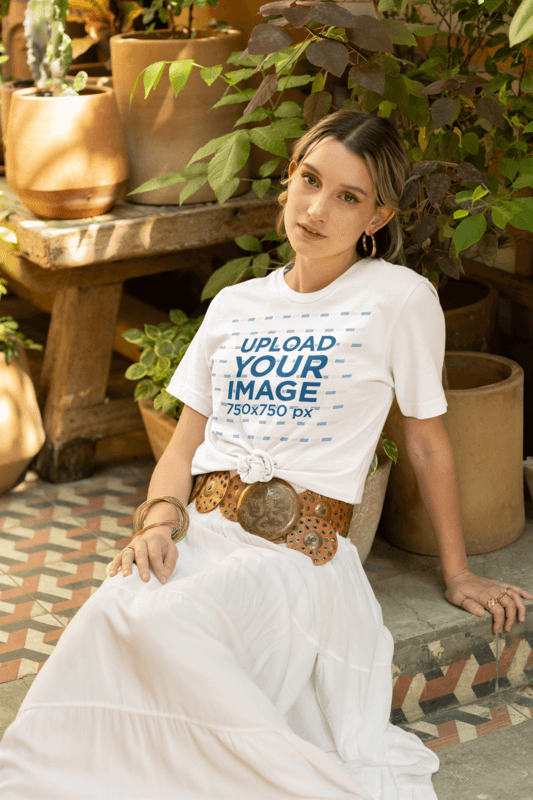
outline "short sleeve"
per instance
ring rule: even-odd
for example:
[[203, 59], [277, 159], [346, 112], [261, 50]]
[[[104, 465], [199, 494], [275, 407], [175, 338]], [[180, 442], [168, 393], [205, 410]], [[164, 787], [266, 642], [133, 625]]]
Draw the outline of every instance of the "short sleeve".
[[186, 405], [208, 418], [212, 412], [212, 394], [211, 371], [209, 363], [209, 310], [204, 319], [170, 381], [167, 387], [167, 391]]
[[442, 371], [445, 349], [445, 323], [444, 314], [436, 291], [429, 281], [425, 280], [412, 291], [399, 314], [394, 326], [389, 347], [389, 366], [392, 373], [397, 401], [403, 415], [423, 419], [442, 415], [446, 412], [447, 402], [442, 383]]

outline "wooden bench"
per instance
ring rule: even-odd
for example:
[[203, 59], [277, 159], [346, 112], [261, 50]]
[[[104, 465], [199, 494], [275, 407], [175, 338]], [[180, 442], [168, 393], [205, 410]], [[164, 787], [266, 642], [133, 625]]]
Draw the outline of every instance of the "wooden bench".
[[125, 297], [121, 322], [117, 328], [123, 282], [129, 278], [179, 269], [190, 269], [209, 274], [211, 261], [222, 245], [243, 234], [262, 236], [274, 226], [278, 212], [277, 195], [272, 191], [261, 201], [251, 192], [229, 200], [222, 207], [216, 202], [183, 206], [147, 206], [119, 202], [109, 214], [83, 220], [55, 221], [39, 219], [21, 205], [4, 180], [0, 178], [0, 190], [4, 195], [4, 206], [14, 208], [14, 213], [1, 223], [16, 233], [19, 246], [15, 248], [0, 240], [0, 269], [16, 292], [45, 309], [48, 301], [51, 319], [38, 391], [46, 434], [46, 442], [37, 459], [36, 467], [41, 477], [55, 483], [77, 480], [91, 474], [96, 443], [99, 439], [139, 429], [143, 424], [136, 404], [128, 399], [110, 400], [106, 396], [110, 363], [113, 346], [132, 356], [119, 334], [143, 311], [142, 302]]

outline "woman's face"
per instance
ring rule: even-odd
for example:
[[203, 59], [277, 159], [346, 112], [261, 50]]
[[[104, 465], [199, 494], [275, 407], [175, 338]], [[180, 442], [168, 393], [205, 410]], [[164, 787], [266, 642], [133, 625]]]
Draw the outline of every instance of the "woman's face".
[[394, 215], [388, 208], [375, 208], [375, 194], [367, 167], [364, 161], [335, 138], [327, 137], [311, 147], [298, 166], [292, 161], [289, 168], [290, 180], [284, 218], [286, 232], [291, 245], [298, 256], [307, 260], [332, 260], [338, 265], [347, 268], [359, 258], [354, 250], [362, 233], [373, 234]]

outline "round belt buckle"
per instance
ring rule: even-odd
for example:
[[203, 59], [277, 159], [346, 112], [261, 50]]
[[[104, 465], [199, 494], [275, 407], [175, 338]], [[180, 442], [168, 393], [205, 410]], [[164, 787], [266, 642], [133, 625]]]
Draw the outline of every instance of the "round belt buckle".
[[289, 483], [279, 478], [274, 478], [267, 482], [259, 482], [251, 484], [244, 488], [239, 498], [237, 508], [237, 518], [242, 527], [248, 532], [262, 537], [269, 540], [273, 540], [285, 535], [293, 528], [300, 516], [300, 502], [297, 494]]
[[206, 481], [203, 485], [195, 500], [196, 507], [199, 513], [208, 513], [218, 506], [224, 498], [229, 482], [229, 474], [226, 470], [209, 474]]
[[294, 549], [311, 558], [315, 565], [320, 565], [330, 562], [337, 550], [337, 536], [335, 530], [328, 521], [316, 516], [309, 516], [301, 519], [295, 527], [287, 537], [287, 544], [290, 549]]

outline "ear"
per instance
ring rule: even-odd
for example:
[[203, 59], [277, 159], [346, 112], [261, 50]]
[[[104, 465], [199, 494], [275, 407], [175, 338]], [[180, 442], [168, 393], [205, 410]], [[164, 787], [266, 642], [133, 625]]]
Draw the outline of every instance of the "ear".
[[297, 168], [297, 163], [293, 158], [290, 162], [289, 166], [288, 173], [289, 178], [293, 178], [292, 177]]
[[380, 206], [377, 210], [369, 225], [367, 232], [366, 230], [367, 235], [375, 234], [380, 229], [386, 225], [395, 215], [396, 211], [384, 206]]

